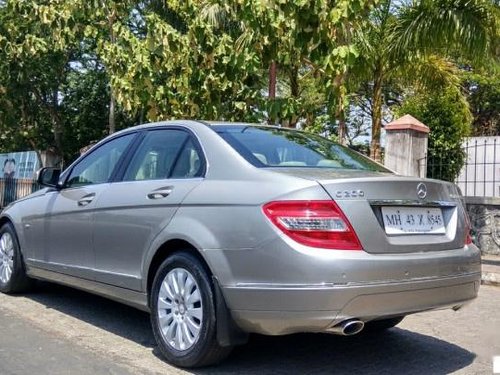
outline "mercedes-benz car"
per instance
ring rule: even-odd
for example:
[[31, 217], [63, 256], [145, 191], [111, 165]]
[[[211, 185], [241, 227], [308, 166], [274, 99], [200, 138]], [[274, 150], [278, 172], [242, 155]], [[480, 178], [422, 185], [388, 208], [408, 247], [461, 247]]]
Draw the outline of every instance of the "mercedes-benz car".
[[198, 121], [176, 121], [154, 123], [126, 129], [102, 140], [62, 172], [50, 167], [40, 170], [38, 180], [45, 188], [8, 206], [0, 215], [0, 291], [13, 294], [29, 289], [34, 279], [48, 280], [86, 290], [150, 312], [152, 327], [160, 350], [168, 361], [180, 367], [205, 366], [222, 360], [234, 345], [244, 344], [250, 332], [274, 336], [308, 331], [352, 336], [364, 330], [379, 332], [397, 325], [406, 315], [434, 309], [459, 308], [476, 297], [480, 284], [480, 254], [469, 234], [469, 225], [461, 193], [454, 184], [436, 180], [399, 176], [360, 154], [320, 136], [285, 128], [235, 123], [209, 123]]

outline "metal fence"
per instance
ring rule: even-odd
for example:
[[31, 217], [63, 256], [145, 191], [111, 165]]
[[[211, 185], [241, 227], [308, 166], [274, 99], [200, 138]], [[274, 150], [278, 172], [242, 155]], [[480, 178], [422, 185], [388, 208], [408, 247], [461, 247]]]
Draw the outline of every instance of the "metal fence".
[[455, 182], [460, 188], [464, 196], [481, 197], [500, 197], [500, 136], [496, 137], [474, 137], [466, 139], [460, 152], [454, 150], [452, 155], [443, 154], [432, 157], [426, 157], [418, 160], [420, 175], [432, 178]]
[[2, 208], [14, 201], [30, 194], [40, 188], [36, 181], [29, 179], [23, 179], [5, 178], [0, 180], [0, 208]]
[[465, 164], [462, 168], [456, 180], [457, 185], [460, 187], [465, 196], [496, 197], [500, 197], [500, 137], [476, 137], [467, 139], [464, 145], [464, 149], [466, 156]]

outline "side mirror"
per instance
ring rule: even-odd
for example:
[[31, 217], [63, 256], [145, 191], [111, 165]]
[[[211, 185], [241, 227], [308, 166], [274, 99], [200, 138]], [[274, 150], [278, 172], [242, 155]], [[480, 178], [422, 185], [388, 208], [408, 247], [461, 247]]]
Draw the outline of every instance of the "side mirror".
[[41, 185], [43, 186], [57, 188], [61, 171], [60, 169], [51, 167], [47, 167], [40, 169], [37, 173], [37, 182]]

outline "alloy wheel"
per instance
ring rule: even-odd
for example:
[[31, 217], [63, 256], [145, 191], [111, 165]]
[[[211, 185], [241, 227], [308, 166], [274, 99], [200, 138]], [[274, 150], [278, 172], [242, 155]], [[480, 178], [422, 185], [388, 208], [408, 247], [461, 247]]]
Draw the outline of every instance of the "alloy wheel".
[[0, 239], [0, 280], [3, 284], [7, 284], [10, 280], [12, 275], [13, 270], [14, 248], [14, 243], [11, 234], [7, 232], [4, 232]]
[[158, 298], [157, 312], [160, 325], [160, 330], [163, 337], [167, 344], [178, 351], [182, 351], [190, 349], [197, 341], [200, 335], [203, 318], [203, 305], [199, 286], [194, 277], [190, 272], [183, 268], [174, 268], [167, 274], [162, 283], [159, 291]]

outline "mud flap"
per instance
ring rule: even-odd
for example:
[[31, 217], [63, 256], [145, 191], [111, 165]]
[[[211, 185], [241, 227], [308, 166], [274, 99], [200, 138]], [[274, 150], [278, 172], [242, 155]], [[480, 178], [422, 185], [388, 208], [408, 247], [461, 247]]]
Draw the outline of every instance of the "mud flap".
[[217, 333], [217, 340], [220, 346], [228, 346], [241, 345], [247, 343], [248, 339], [248, 334], [240, 329], [235, 323], [227, 306], [218, 281], [216, 277], [212, 277], [214, 286], [215, 296], [216, 315]]

